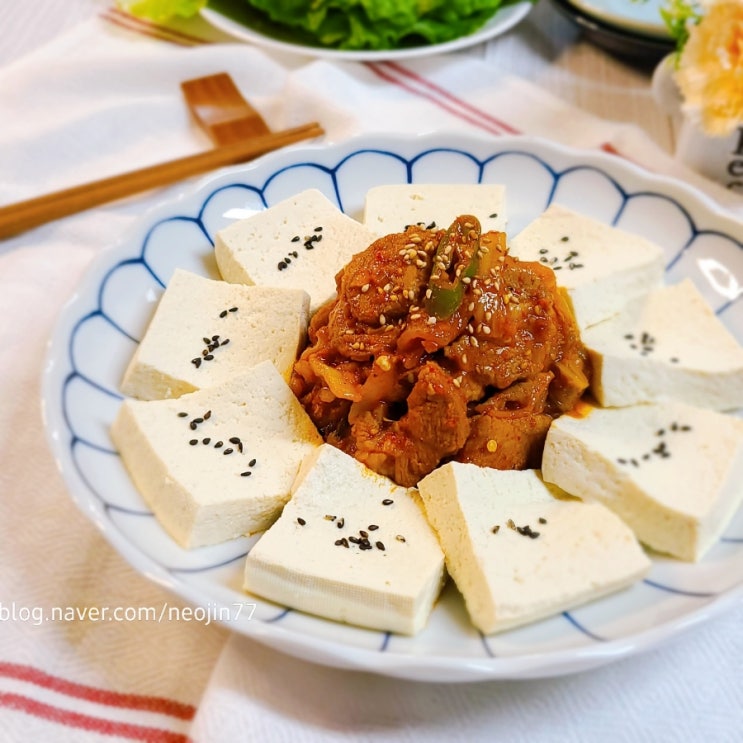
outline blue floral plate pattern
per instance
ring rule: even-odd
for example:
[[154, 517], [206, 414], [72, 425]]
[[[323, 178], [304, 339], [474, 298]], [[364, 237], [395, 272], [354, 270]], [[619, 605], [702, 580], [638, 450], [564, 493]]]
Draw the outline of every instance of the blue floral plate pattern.
[[687, 564], [654, 555], [650, 576], [629, 589], [550, 619], [485, 638], [469, 624], [461, 598], [452, 584], [446, 588], [424, 631], [410, 638], [333, 623], [245, 595], [240, 589], [244, 557], [255, 539], [246, 538], [189, 552], [180, 548], [163, 531], [134, 488], [109, 437], [109, 427], [122, 400], [118, 387], [124, 370], [175, 267], [218, 278], [212, 250], [215, 233], [232, 221], [312, 186], [319, 189], [351, 216], [360, 216], [366, 191], [373, 185], [410, 182], [505, 183], [512, 236], [554, 201], [657, 242], [665, 251], [669, 284], [690, 276], [732, 333], [742, 340], [743, 224], [721, 213], [708, 199], [675, 181], [651, 175], [613, 155], [571, 149], [524, 136], [483, 139], [458, 135], [421, 137], [364, 137], [339, 145], [294, 147], [219, 173], [196, 185], [180, 198], [147, 214], [119, 244], [102, 253], [61, 315], [50, 343], [43, 381], [43, 401], [48, 438], [72, 497], [113, 546], [138, 570], [201, 609], [201, 615], [284, 652], [318, 663], [420, 680], [457, 681], [554, 676], [595, 667], [651, 647], [703, 621], [743, 596], [743, 507], [701, 563]]

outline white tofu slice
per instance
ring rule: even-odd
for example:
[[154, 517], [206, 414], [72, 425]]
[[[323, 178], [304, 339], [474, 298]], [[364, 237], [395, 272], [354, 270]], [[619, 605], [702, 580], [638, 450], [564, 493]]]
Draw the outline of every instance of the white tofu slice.
[[662, 251], [658, 246], [646, 239], [607, 225], [553, 203], [546, 211], [509, 241], [510, 254], [522, 260], [538, 261], [553, 268], [556, 274], [557, 283], [568, 291], [579, 328], [583, 330], [616, 314], [629, 302], [643, 296], [661, 283], [664, 270]]
[[215, 257], [222, 277], [228, 282], [307, 290], [311, 296], [310, 310], [313, 314], [322, 304], [333, 297], [336, 291], [335, 276], [349, 261], [354, 254], [366, 249], [378, 236], [360, 223], [346, 215], [318, 190], [308, 189], [248, 218], [237, 221], [217, 233], [215, 243]]
[[621, 313], [586, 330], [582, 337], [591, 357], [593, 373], [591, 389], [598, 402], [605, 407], [630, 405], [667, 399], [678, 399], [697, 406], [719, 410], [730, 410], [743, 406], [743, 348], [717, 317], [691, 281], [687, 279], [679, 284], [660, 288], [651, 292], [644, 301], [633, 302]]
[[490, 634], [538, 620], [624, 588], [642, 578], [649, 570], [650, 562], [629, 528], [609, 510], [598, 504], [590, 504], [568, 497], [557, 488], [545, 484], [536, 470], [504, 471], [453, 462], [439, 468], [424, 478], [418, 485], [430, 521], [437, 531], [445, 554], [447, 569], [463, 596], [473, 624], [484, 634]]
[[283, 605], [330, 619], [375, 629], [413, 635], [425, 625], [443, 583], [444, 558], [434, 533], [426, 521], [416, 490], [403, 488], [373, 472], [347, 454], [327, 444], [307, 456], [293, 489], [292, 496], [281, 516], [250, 551], [246, 560], [243, 586], [248, 591]]
[[581, 416], [562, 416], [554, 421], [547, 435], [541, 469], [545, 480], [580, 498], [604, 504], [622, 518], [633, 530], [639, 540], [652, 549], [688, 561], [698, 561], [716, 540], [737, 510], [743, 497], [743, 420], [676, 401], [664, 403], [607, 409], [586, 407]]
[[147, 400], [175, 397], [209, 386], [217, 385], [265, 360], [271, 361], [287, 381], [306, 334], [309, 312], [309, 295], [301, 290], [239, 285], [205, 278], [177, 268], [162, 296], [144, 336], [126, 370], [121, 387], [124, 394]]
[[367, 191], [363, 223], [380, 236], [404, 231], [408, 225], [418, 224], [424, 227], [445, 229], [459, 216], [470, 213], [480, 220], [483, 232], [492, 231], [505, 232], [507, 223], [505, 186], [493, 184], [398, 184], [373, 187]]
[[313, 424], [273, 364], [266, 361], [220, 385], [193, 392], [176, 399], [149, 401], [125, 400], [112, 426], [111, 436], [137, 488], [163, 527], [181, 546], [189, 548], [218, 543], [266, 529], [280, 513], [303, 458], [323, 442]]

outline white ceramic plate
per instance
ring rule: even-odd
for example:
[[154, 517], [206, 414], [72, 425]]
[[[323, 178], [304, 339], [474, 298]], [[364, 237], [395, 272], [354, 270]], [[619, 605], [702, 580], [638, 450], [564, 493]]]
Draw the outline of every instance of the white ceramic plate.
[[302, 55], [330, 59], [360, 61], [378, 61], [408, 59], [453, 51], [463, 49], [488, 40], [504, 33], [521, 21], [533, 7], [531, 2], [521, 2], [500, 8], [482, 28], [471, 34], [445, 43], [424, 45], [384, 51], [352, 51], [329, 49], [317, 46], [311, 46], [293, 41], [289, 32], [280, 36], [260, 28], [254, 24], [244, 8], [237, 6], [232, 8], [230, 3], [226, 3], [224, 11], [219, 8], [226, 2], [222, 1], [200, 11], [202, 16], [214, 26], [236, 38], [265, 48]]
[[628, 590], [533, 625], [485, 638], [468, 623], [461, 598], [450, 584], [425, 629], [414, 639], [341, 625], [245, 596], [240, 590], [243, 559], [252, 542], [249, 538], [188, 552], [178, 547], [163, 531], [136, 492], [107, 434], [121, 400], [117, 384], [175, 267], [217, 277], [211, 249], [215, 233], [231, 221], [309, 187], [317, 187], [349, 214], [359, 216], [369, 186], [399, 182], [502, 183], [507, 187], [510, 233], [515, 234], [553, 201], [656, 241], [666, 250], [668, 282], [691, 276], [731, 332], [743, 339], [743, 259], [743, 226], [679, 183], [651, 176], [614, 155], [568, 149], [545, 141], [516, 137], [483, 139], [453, 135], [411, 138], [369, 137], [333, 147], [311, 146], [282, 151], [208, 179], [178, 200], [149, 213], [122, 242], [101, 255], [63, 312], [50, 344], [43, 380], [45, 419], [51, 445], [73, 499], [135, 568], [200, 608], [203, 619], [224, 621], [230, 628], [287, 653], [324, 664], [422, 680], [455, 681], [550, 676], [596, 667], [652, 646], [704, 620], [743, 596], [743, 508], [702, 562], [694, 565], [656, 557], [649, 577]]
[[660, 10], [666, 4], [666, 0], [567, 0], [567, 4], [571, 5], [586, 15], [622, 31], [664, 38], [670, 38], [669, 33], [661, 17]]

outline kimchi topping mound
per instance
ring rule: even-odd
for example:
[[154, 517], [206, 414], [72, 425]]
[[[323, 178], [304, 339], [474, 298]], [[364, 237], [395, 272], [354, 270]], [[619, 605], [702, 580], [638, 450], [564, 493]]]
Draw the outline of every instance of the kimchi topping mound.
[[386, 235], [355, 256], [336, 278], [337, 298], [322, 306], [310, 321], [308, 345], [294, 366], [290, 384], [325, 440], [401, 485], [412, 486], [444, 461], [456, 460], [499, 469], [538, 468], [550, 420], [573, 408], [589, 384], [588, 360], [566, 294], [556, 286], [554, 271], [540, 263], [519, 261], [507, 253], [505, 232], [482, 233], [478, 219], [468, 214], [457, 218], [447, 230], [431, 230], [412, 225], [403, 233]]

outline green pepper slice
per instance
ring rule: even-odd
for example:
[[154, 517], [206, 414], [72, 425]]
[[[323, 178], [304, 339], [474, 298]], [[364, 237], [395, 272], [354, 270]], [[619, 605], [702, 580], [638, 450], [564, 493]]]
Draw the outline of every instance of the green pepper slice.
[[476, 276], [479, 264], [481, 227], [478, 219], [471, 215], [464, 215], [456, 218], [442, 237], [433, 258], [433, 265], [424, 302], [424, 310], [438, 319], [445, 320], [452, 316], [462, 304], [467, 282], [463, 279], [470, 279]]

